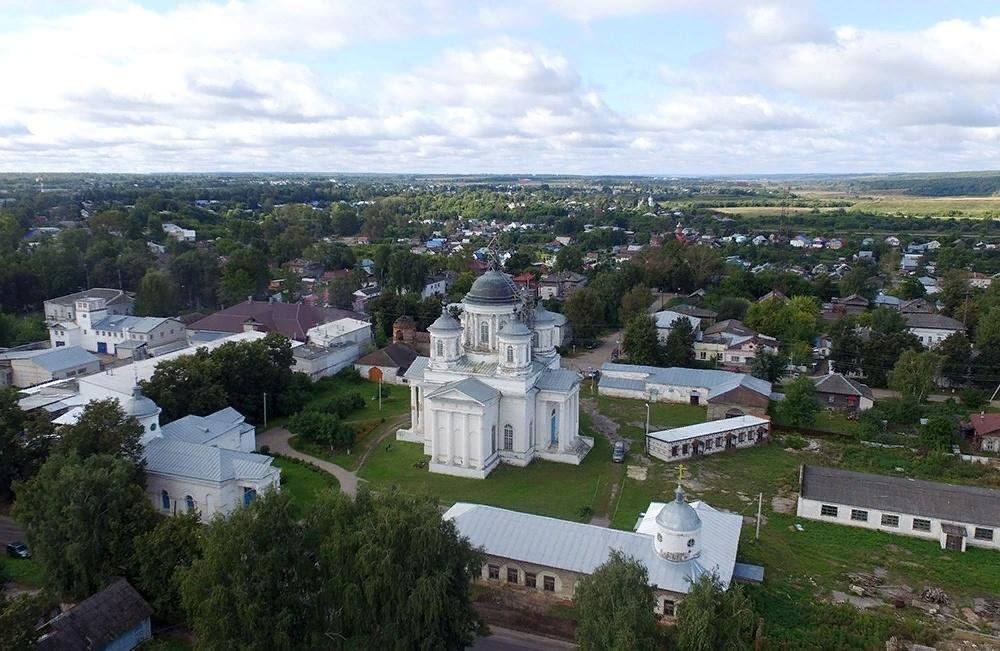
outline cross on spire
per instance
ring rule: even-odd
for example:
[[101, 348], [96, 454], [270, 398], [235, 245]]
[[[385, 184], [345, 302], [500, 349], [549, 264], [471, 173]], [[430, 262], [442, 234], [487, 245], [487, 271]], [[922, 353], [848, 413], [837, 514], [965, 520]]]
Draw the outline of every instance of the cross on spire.
[[501, 253], [498, 234], [494, 234], [491, 238], [486, 247], [487, 251], [487, 266], [490, 271], [498, 270], [502, 266], [500, 258]]
[[677, 468], [678, 472], [678, 483], [679, 483], [683, 480], [684, 472], [687, 468], [682, 464], [679, 464]]

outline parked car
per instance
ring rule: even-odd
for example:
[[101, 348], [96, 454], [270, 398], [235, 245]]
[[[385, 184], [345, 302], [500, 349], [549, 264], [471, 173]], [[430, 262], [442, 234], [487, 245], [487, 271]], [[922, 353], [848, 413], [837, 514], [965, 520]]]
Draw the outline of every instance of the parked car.
[[6, 549], [7, 555], [13, 558], [26, 559], [31, 558], [31, 553], [27, 546], [23, 543], [16, 541], [7, 544]]
[[622, 441], [616, 441], [613, 447], [612, 459], [614, 463], [621, 463], [624, 461], [626, 453], [625, 443]]

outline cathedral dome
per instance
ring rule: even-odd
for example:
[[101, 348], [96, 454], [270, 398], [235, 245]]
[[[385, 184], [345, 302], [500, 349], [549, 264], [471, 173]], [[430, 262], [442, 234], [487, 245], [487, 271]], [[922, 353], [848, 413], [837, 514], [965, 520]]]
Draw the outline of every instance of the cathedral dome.
[[456, 331], [461, 330], [461, 325], [457, 320], [446, 311], [443, 311], [441, 315], [428, 327], [428, 331], [432, 332], [447, 331]]
[[139, 420], [159, 414], [160, 409], [153, 400], [145, 396], [140, 387], [136, 386], [133, 389], [132, 395], [128, 400], [124, 401], [123, 407], [126, 415], [134, 417]]
[[535, 309], [535, 315], [534, 319], [536, 324], [540, 325], [544, 324], [555, 323], [555, 317], [552, 312], [548, 311], [541, 303]]
[[512, 304], [518, 302], [512, 282], [501, 272], [492, 269], [475, 280], [470, 290], [464, 298], [463, 302], [475, 305], [499, 305]]
[[673, 532], [693, 532], [699, 530], [702, 525], [700, 518], [694, 508], [685, 501], [683, 491], [679, 485], [675, 493], [676, 498], [664, 506], [656, 517], [656, 522], [661, 528]]

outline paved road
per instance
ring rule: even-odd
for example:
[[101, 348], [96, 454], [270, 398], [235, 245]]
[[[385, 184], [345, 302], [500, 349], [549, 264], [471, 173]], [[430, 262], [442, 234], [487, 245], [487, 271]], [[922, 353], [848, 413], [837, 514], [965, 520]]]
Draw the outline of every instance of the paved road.
[[601, 345], [593, 350], [585, 351], [573, 358], [564, 358], [561, 365], [566, 368], [571, 368], [583, 373], [590, 369], [598, 369], [606, 362], [610, 361], [612, 353], [622, 335], [621, 331], [615, 331], [601, 338]]
[[513, 630], [490, 626], [491, 636], [478, 638], [471, 648], [482, 651], [522, 651], [526, 650], [549, 651], [559, 651], [577, 648], [572, 643]]
[[274, 428], [257, 435], [257, 442], [258, 448], [267, 445], [273, 451], [282, 455], [311, 463], [333, 475], [338, 479], [342, 492], [350, 496], [356, 495], [357, 491], [358, 478], [355, 472], [349, 471], [335, 464], [297, 451], [289, 445], [288, 440], [292, 435], [286, 428]]
[[26, 534], [21, 526], [8, 516], [0, 516], [0, 545], [5, 545], [10, 542], [17, 541], [26, 542]]

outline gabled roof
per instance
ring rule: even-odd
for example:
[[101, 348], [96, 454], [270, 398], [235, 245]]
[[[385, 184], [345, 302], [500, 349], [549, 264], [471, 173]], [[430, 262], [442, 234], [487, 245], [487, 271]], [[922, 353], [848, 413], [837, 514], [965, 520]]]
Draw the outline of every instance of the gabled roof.
[[64, 612], [45, 625], [42, 630], [43, 636], [34, 648], [44, 651], [51, 651], [101, 649], [152, 616], [152, 608], [124, 578], [117, 578], [110, 585]]
[[773, 289], [773, 290], [764, 295], [759, 298], [757, 302], [762, 302], [773, 299], [783, 302], [787, 302], [789, 299], [786, 294], [777, 289]]
[[75, 301], [90, 298], [104, 298], [107, 305], [115, 305], [134, 302], [133, 297], [128, 293], [118, 289], [106, 288], [93, 288], [54, 298], [48, 299], [44, 302], [70, 306], [75, 305]]
[[970, 425], [974, 428], [977, 436], [983, 436], [989, 434], [996, 435], [1000, 435], [1000, 413], [981, 413], [970, 416], [969, 421]]
[[767, 397], [771, 396], [772, 388], [771, 383], [747, 374], [711, 369], [692, 369], [677, 367], [666, 368], [623, 364], [609, 362], [603, 365], [598, 387], [644, 390], [647, 383], [671, 386], [681, 386], [707, 389], [709, 401], [736, 388], [742, 387]]
[[717, 317], [718, 313], [712, 310], [685, 304], [681, 304], [670, 308], [675, 312], [702, 319], [704, 318], [713, 319]]
[[462, 380], [450, 383], [443, 386], [429, 394], [428, 398], [442, 397], [450, 393], [456, 392], [472, 400], [481, 404], [485, 404], [494, 400], [500, 397], [500, 392], [496, 389], [475, 378], [467, 378]]
[[170, 475], [212, 482], [222, 482], [232, 480], [253, 480], [262, 479], [278, 471], [272, 465], [273, 458], [263, 455], [220, 448], [198, 443], [193, 443], [173, 438], [160, 437], [150, 440], [145, 446], [145, 469], [148, 473]]
[[706, 335], [719, 334], [726, 334], [742, 336], [752, 336], [758, 333], [745, 325], [742, 321], [735, 319], [726, 319], [715, 324], [707, 328], [702, 332]]
[[917, 298], [899, 303], [899, 309], [901, 313], [924, 313], [931, 314], [936, 312], [935, 306], [930, 302], [923, 298]]
[[93, 330], [110, 331], [128, 331], [142, 333], [147, 333], [153, 330], [168, 321], [176, 321], [176, 319], [165, 317], [141, 317], [126, 315], [109, 315], [91, 325]]
[[323, 308], [301, 303], [293, 304], [258, 301], [246, 301], [216, 312], [189, 325], [188, 330], [238, 333], [244, 331], [244, 324], [250, 322], [258, 324], [267, 332], [279, 332], [289, 338], [299, 341], [306, 341], [307, 331], [315, 326], [346, 317], [366, 321], [368, 317], [357, 312], [332, 308]]
[[0, 360], [20, 360], [29, 359], [38, 366], [50, 372], [58, 372], [64, 370], [99, 362], [98, 358], [87, 351], [78, 346], [66, 346], [39, 350], [21, 351], [11, 351], [0, 353]]
[[861, 396], [871, 399], [873, 398], [873, 394], [870, 388], [866, 385], [846, 377], [839, 373], [830, 373], [821, 377], [811, 378], [815, 383], [817, 392], [831, 394]]
[[365, 366], [394, 367], [400, 370], [400, 372], [405, 372], [418, 356], [417, 352], [408, 345], [396, 342], [388, 345], [381, 349], [372, 352], [358, 359], [354, 364]]
[[559, 368], [561, 369], [549, 369], [542, 373], [538, 378], [535, 385], [539, 390], [564, 391], [568, 391], [581, 381], [581, 376], [573, 370]]
[[[606, 561], [613, 550], [621, 551], [643, 563], [648, 571], [650, 585], [681, 594], [687, 593], [691, 582], [704, 573], [715, 571], [725, 587], [732, 577], [742, 524], [741, 516], [718, 511], [700, 501], [691, 504], [702, 523], [701, 539], [702, 549], [699, 558], [681, 562], [666, 561], [655, 552], [652, 533], [646, 533], [642, 524], [638, 532], [623, 531], [482, 505], [458, 502], [442, 516], [454, 522], [459, 534], [468, 538], [473, 546], [484, 548], [487, 554], [531, 564], [585, 574], [590, 574]], [[654, 518], [665, 505], [653, 502], [646, 514]]]
[[241, 431], [247, 431], [253, 427], [246, 423], [243, 415], [231, 407], [227, 408], [206, 416], [189, 415], [162, 426], [161, 433], [163, 437], [176, 439], [193, 443], [207, 443], [242, 425]]
[[906, 325], [910, 328], [919, 328], [936, 329], [958, 331], [964, 331], [965, 327], [960, 321], [940, 314], [910, 313], [905, 315]]
[[916, 480], [906, 478], [856, 472], [824, 467], [807, 465], [802, 468], [801, 483], [801, 497], [814, 500], [874, 509], [978, 525], [1000, 527], [1000, 490]]

